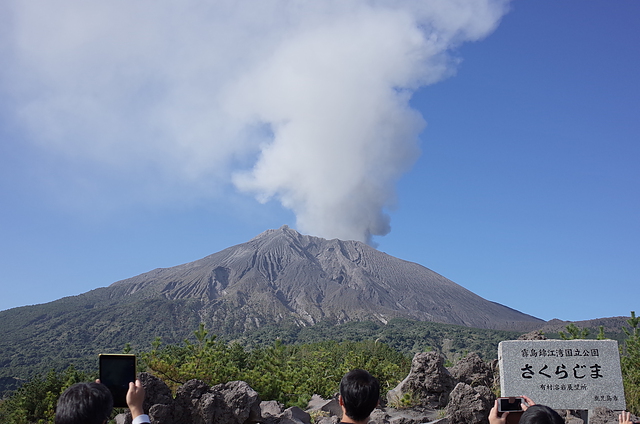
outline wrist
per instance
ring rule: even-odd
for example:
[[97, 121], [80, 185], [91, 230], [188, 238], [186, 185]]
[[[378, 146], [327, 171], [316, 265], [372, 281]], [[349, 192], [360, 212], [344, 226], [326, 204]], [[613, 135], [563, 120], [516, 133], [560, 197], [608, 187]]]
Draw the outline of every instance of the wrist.
[[133, 420], [134, 419], [138, 416], [144, 414], [143, 408], [140, 406], [132, 406], [134, 407], [130, 407], [130, 412]]

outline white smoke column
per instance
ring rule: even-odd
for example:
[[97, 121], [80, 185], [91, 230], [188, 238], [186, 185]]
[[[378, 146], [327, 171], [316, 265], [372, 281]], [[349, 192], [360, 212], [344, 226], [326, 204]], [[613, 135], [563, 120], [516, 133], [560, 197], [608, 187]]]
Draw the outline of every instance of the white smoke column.
[[[450, 75], [456, 66], [446, 53], [464, 41], [477, 40], [492, 32], [507, 8], [504, 0], [349, 1], [335, 0], [308, 2], [289, 0], [174, 2], [141, 0], [104, 2], [15, 0], [2, 5], [0, 59], [7, 64], [0, 72], [0, 85], [6, 100], [3, 115], [14, 109], [35, 143], [78, 162], [89, 161], [104, 169], [139, 178], [141, 167], [148, 176], [140, 188], [172, 180], [204, 195], [207, 186], [221, 185], [231, 179], [239, 189], [255, 193], [262, 202], [273, 197], [295, 212], [300, 230], [324, 237], [371, 241], [372, 236], [386, 234], [390, 229], [385, 209], [393, 205], [395, 182], [411, 167], [419, 153], [417, 138], [425, 123], [408, 102], [414, 90]], [[251, 156], [258, 159], [246, 168]]]

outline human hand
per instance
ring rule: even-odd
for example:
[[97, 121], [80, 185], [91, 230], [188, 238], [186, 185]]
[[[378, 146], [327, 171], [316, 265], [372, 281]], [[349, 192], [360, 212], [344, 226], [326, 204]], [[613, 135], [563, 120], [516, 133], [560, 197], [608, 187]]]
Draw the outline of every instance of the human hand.
[[500, 417], [498, 414], [498, 405], [499, 401], [496, 399], [493, 407], [490, 411], [489, 416], [489, 423], [492, 424], [506, 424], [506, 421], [509, 414], [509, 412], [504, 412]]
[[143, 404], [145, 397], [145, 390], [140, 380], [136, 380], [135, 383], [131, 382], [129, 384], [129, 389], [126, 396], [126, 401], [131, 413], [133, 419], [140, 415], [144, 414], [143, 408]]
[[521, 403], [523, 411], [525, 411], [529, 408], [528, 407], [535, 405], [535, 403], [533, 400], [526, 396], [522, 395], [521, 397], [527, 402], [525, 403]]
[[619, 415], [619, 423], [622, 424], [633, 424], [633, 422], [631, 420], [631, 416], [630, 412], [624, 411], [620, 414]]

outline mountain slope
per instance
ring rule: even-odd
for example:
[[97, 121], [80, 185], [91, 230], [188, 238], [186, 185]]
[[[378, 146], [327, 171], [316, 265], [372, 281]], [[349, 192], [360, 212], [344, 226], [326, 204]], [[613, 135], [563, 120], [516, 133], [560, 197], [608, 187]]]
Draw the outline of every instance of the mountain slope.
[[510, 329], [537, 328], [543, 321], [482, 298], [440, 275], [420, 265], [398, 259], [378, 251], [363, 243], [354, 241], [329, 240], [303, 235], [285, 226], [277, 230], [268, 230], [248, 242], [224, 250], [197, 261], [171, 268], [155, 270], [111, 285], [112, 296], [124, 298], [134, 296], [138, 298], [197, 299], [206, 304], [200, 314], [209, 321], [223, 319], [231, 304], [236, 316], [243, 322], [244, 330], [290, 317], [301, 325], [308, 325], [327, 319], [339, 322], [368, 319], [375, 319], [384, 322], [394, 317], [401, 317], [484, 328]]

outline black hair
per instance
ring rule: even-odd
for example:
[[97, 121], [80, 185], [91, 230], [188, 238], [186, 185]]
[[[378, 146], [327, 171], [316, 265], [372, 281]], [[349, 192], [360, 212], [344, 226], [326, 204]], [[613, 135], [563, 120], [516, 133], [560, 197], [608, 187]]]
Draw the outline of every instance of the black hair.
[[564, 424], [564, 419], [554, 410], [549, 407], [542, 405], [532, 405], [523, 413], [521, 418], [518, 424]]
[[55, 424], [103, 424], [110, 416], [113, 409], [113, 398], [108, 388], [104, 385], [99, 383], [92, 382], [90, 383], [78, 383], [71, 386], [62, 393], [57, 403], [55, 419]]
[[359, 369], [354, 369], [345, 375], [340, 382], [340, 393], [347, 416], [355, 421], [362, 421], [368, 418], [379, 402], [380, 388], [378, 380], [365, 370]]

